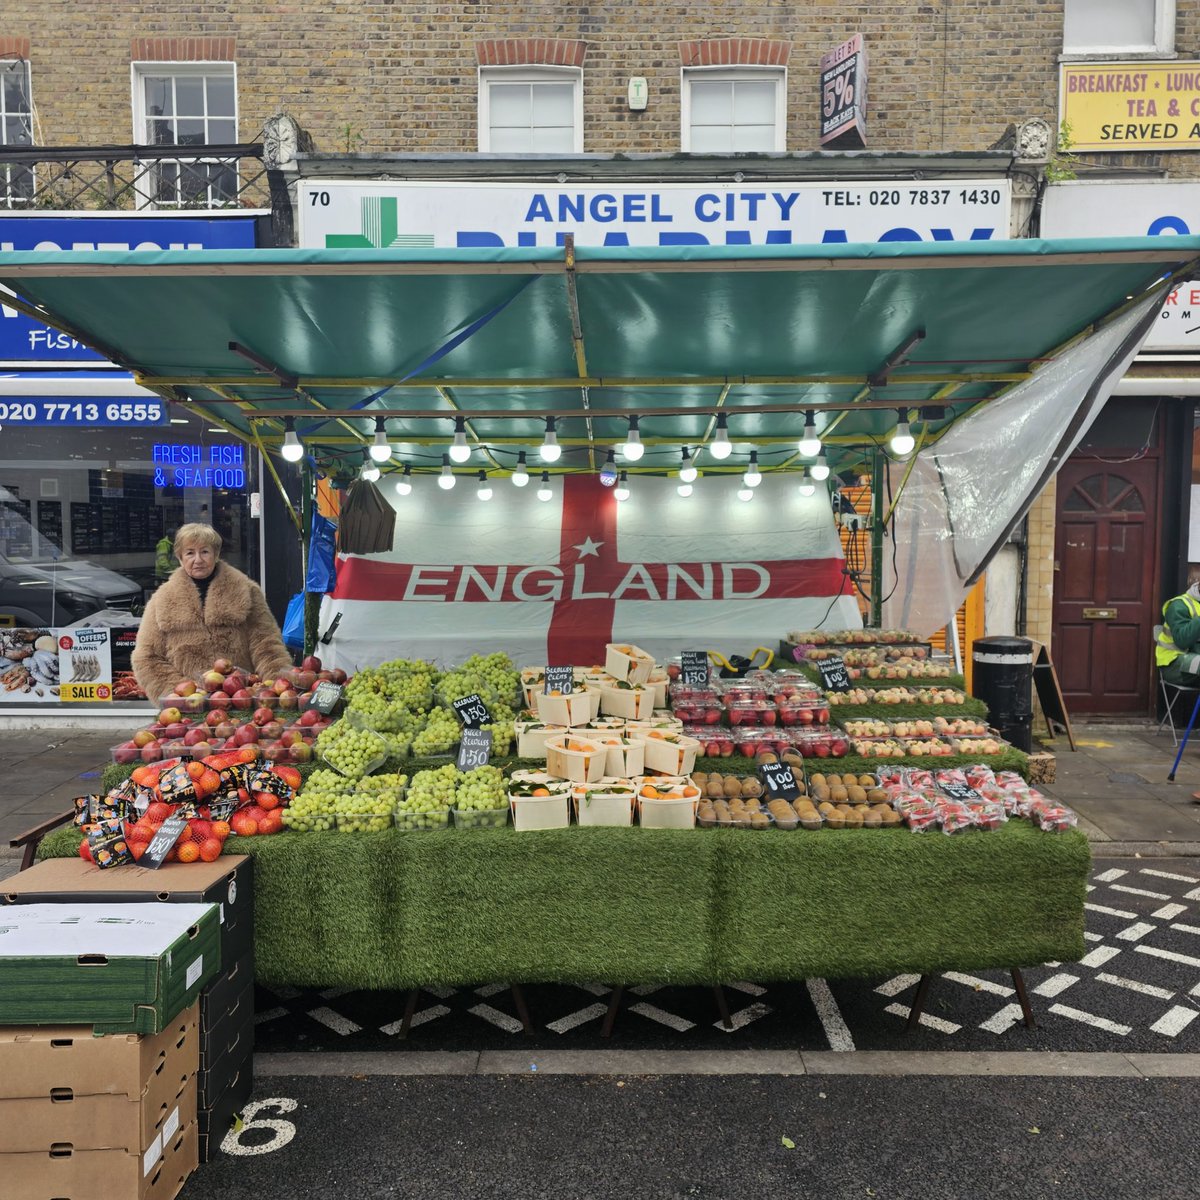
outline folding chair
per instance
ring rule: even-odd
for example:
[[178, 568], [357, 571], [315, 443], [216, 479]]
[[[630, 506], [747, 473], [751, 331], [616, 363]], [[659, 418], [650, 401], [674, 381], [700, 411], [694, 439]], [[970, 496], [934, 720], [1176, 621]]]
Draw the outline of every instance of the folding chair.
[[[1183, 693], [1194, 694], [1200, 694], [1200, 687], [1184, 685], [1169, 682], [1163, 679], [1160, 670], [1159, 675], [1159, 681], [1164, 703], [1164, 714], [1159, 723], [1156, 734], [1160, 733], [1165, 725], [1169, 725], [1172, 735], [1173, 745], [1178, 746], [1179, 740], [1173, 713], [1175, 704]], [[1163, 627], [1157, 624], [1154, 628], [1154, 635], [1156, 643], [1158, 635]]]

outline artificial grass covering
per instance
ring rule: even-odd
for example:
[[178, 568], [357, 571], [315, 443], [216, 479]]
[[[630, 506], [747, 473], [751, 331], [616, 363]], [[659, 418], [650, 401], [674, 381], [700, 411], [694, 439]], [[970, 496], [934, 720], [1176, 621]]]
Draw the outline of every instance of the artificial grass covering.
[[988, 715], [987, 706], [983, 701], [967, 696], [962, 704], [925, 705], [911, 705], [899, 704], [893, 705], [872, 703], [851, 705], [836, 705], [831, 707], [831, 719], [838, 725], [844, 720], [862, 718], [874, 718], [890, 720], [917, 719], [931, 719], [938, 716], [948, 717], [967, 716], [986, 719]]
[[[947, 969], [974, 970], [1078, 959], [1084, 952], [1083, 905], [1090, 854], [1082, 833], [1043, 834], [1022, 820], [992, 832], [914, 834], [906, 830], [779, 831], [582, 828], [518, 834], [513, 828], [365, 834], [281, 834], [259, 839], [229, 838], [227, 848], [255, 860], [256, 976], [265, 984], [397, 988], [430, 983], [534, 982], [691, 983], [862, 976]], [[68, 829], [45, 839], [42, 856], [75, 853], [79, 835]]]

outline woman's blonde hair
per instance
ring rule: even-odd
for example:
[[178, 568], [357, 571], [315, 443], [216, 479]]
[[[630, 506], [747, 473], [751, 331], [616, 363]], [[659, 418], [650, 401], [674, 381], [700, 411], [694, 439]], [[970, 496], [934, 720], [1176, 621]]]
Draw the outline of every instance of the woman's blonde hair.
[[189, 523], [181, 526], [176, 533], [173, 544], [174, 557], [179, 558], [182, 550], [189, 544], [197, 544], [203, 547], [211, 547], [214, 551], [214, 556], [218, 558], [224, 541], [219, 533], [209, 525], [201, 523]]

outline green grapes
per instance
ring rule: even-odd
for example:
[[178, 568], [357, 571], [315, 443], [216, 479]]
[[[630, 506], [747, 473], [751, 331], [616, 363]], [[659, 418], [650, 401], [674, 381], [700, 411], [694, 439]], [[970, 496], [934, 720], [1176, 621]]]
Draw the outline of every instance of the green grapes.
[[414, 755], [423, 757], [449, 752], [461, 739], [460, 724], [452, 712], [443, 708], [436, 708], [430, 714], [426, 726], [412, 739], [411, 750]]
[[[322, 731], [317, 740], [317, 750], [323, 760], [341, 774], [351, 778], [359, 778], [367, 774], [387, 757], [387, 747], [381, 735], [366, 729], [355, 729], [342, 720]], [[321, 740], [336, 729], [341, 730], [322, 747]]]

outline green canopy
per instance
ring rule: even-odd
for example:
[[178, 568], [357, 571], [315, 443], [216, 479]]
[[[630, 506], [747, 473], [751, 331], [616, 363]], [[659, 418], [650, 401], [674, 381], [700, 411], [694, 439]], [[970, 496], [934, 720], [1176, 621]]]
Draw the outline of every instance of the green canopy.
[[837, 467], [853, 465], [906, 414], [926, 404], [929, 435], [1011, 386], [1164, 277], [1195, 274], [1200, 237], [1166, 238], [746, 247], [412, 250], [300, 250], [11, 253], [0, 255], [0, 281], [31, 310], [135, 372], [141, 382], [246, 436], [256, 429], [266, 446], [279, 445], [287, 414], [318, 462], [341, 456], [356, 465], [382, 413], [390, 440], [417, 465], [439, 465], [457, 413], [466, 415], [468, 436], [486, 445], [492, 466], [507, 468], [541, 440], [548, 415], [555, 415], [566, 470], [596, 466], [595, 452], [624, 438], [628, 415], [640, 415], [646, 470], [677, 466], [680, 445], [696, 448], [712, 437], [716, 412], [726, 413], [737, 465], [757, 446], [764, 466], [788, 464], [810, 408]]

